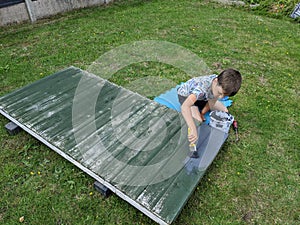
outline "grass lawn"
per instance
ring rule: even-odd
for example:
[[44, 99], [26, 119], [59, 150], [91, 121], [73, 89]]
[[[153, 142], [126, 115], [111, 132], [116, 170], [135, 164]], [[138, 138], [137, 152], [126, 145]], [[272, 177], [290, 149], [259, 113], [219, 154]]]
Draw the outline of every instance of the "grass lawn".
[[[243, 85], [238, 95], [233, 98], [235, 104], [231, 108], [231, 112], [239, 122], [240, 140], [237, 144], [232, 131], [227, 141], [174, 224], [300, 224], [299, 202], [300, 164], [299, 118], [300, 54], [299, 47], [300, 33], [299, 24], [288, 20], [279, 20], [249, 13], [237, 8], [199, 0], [181, 1], [170, 0], [166, 1], [124, 0], [106, 6], [80, 10], [43, 20], [33, 24], [14, 25], [0, 28], [0, 96], [71, 65], [85, 69], [102, 54], [123, 44], [128, 44], [134, 41], [152, 40], [173, 42], [193, 52], [203, 59], [213, 72], [218, 73], [223, 69], [233, 66], [243, 74]], [[15, 136], [9, 136], [4, 128], [8, 120], [0, 115], [0, 162], [1, 166], [0, 181], [0, 224], [19, 224], [19, 218], [24, 217], [23, 224], [153, 224], [154, 222], [124, 201], [114, 195], [105, 199], [93, 189], [93, 180], [70, 163], [23, 131]], [[111, 77], [111, 81], [123, 86], [128, 86], [138, 79], [149, 76], [168, 79], [177, 84], [188, 79], [188, 75], [170, 66], [154, 62], [144, 62], [128, 66]]]

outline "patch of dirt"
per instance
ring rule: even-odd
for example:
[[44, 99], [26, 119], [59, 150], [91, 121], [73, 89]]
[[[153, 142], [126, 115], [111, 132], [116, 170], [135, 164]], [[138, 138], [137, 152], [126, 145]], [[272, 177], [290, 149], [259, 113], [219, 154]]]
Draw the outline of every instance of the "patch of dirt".
[[242, 6], [246, 4], [242, 1], [236, 0], [212, 0], [215, 2], [222, 3], [220, 4], [233, 5], [240, 5]]
[[242, 217], [243, 221], [247, 222], [251, 222], [251, 221], [253, 217], [253, 213], [250, 211], [248, 212]]
[[220, 62], [216, 62], [212, 64], [212, 66], [214, 69], [220, 71], [218, 70], [222, 70], [222, 63]]
[[265, 78], [263, 75], [259, 77], [259, 80], [261, 84], [265, 86], [267, 84], [268, 80], [269, 79]]

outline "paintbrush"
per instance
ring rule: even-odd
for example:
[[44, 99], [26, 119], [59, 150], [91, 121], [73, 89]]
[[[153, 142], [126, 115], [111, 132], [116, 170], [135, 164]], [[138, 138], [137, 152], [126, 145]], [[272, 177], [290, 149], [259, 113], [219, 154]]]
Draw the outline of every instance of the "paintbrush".
[[[190, 151], [189, 156], [192, 158], [199, 158], [199, 155], [197, 151], [196, 144], [194, 143], [190, 143], [189, 146]], [[189, 127], [188, 129], [188, 134], [192, 133], [191, 132], [191, 130]]]

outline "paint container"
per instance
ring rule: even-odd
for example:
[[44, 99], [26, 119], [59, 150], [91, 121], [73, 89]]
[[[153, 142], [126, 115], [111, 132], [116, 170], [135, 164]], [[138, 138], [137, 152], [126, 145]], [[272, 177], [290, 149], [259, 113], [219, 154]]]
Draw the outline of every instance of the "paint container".
[[226, 133], [228, 133], [231, 125], [233, 123], [234, 119], [234, 117], [230, 114], [226, 112], [215, 110], [217, 111], [212, 111], [210, 114], [210, 122], [209, 126], [210, 126], [217, 129], [222, 131]]
[[296, 4], [296, 5], [293, 11], [290, 16], [291, 18], [296, 19], [298, 17], [300, 17], [300, 3]]

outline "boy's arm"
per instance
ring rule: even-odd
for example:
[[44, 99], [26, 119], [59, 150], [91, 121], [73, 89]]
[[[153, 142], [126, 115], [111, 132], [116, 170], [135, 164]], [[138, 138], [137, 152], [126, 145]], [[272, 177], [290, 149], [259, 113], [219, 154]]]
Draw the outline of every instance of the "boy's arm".
[[197, 129], [192, 116], [191, 107], [193, 106], [196, 101], [196, 95], [192, 94], [191, 93], [183, 103], [181, 107], [181, 111], [184, 118], [187, 124], [187, 125], [191, 130], [190, 134], [188, 136], [189, 142], [194, 143], [197, 141], [198, 137]]

